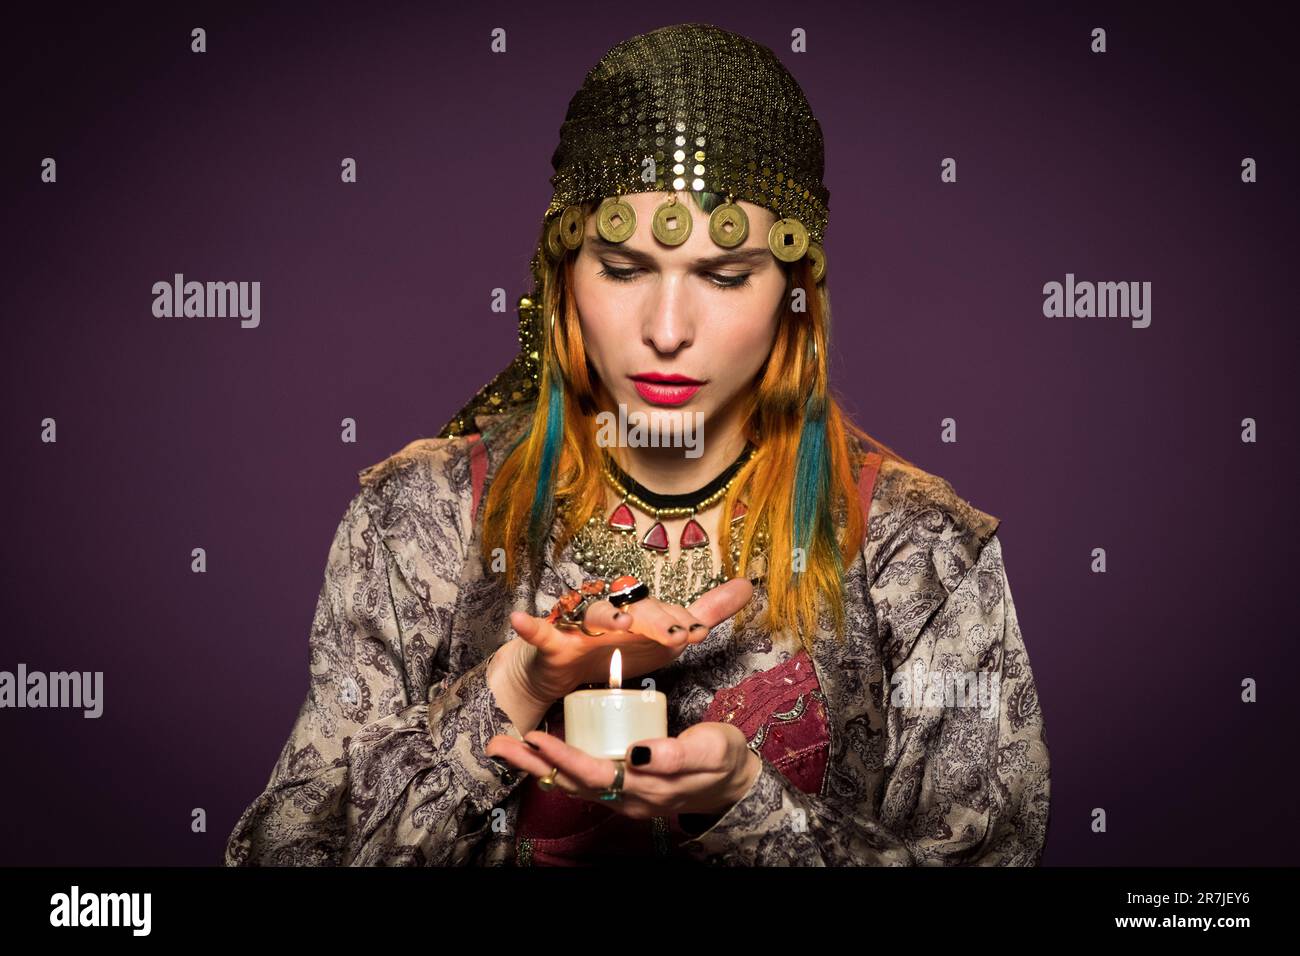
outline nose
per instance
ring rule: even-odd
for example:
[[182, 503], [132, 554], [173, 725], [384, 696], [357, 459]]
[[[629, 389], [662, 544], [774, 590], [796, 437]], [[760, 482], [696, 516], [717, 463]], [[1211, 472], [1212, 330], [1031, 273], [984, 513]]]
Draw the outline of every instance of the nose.
[[694, 328], [684, 290], [677, 277], [670, 277], [661, 282], [643, 325], [643, 342], [652, 346], [661, 354], [670, 355], [693, 342]]

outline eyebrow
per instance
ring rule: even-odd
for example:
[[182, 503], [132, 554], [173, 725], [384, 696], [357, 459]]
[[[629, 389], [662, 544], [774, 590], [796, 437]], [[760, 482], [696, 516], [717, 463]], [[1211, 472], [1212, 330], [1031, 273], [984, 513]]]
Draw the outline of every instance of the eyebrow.
[[[754, 248], [733, 250], [714, 256], [697, 258], [694, 263], [695, 267], [708, 268], [731, 265], [757, 265], [771, 257], [770, 251], [766, 248]], [[596, 234], [592, 239], [597, 249], [612, 253], [618, 253], [641, 265], [654, 265], [657, 261], [652, 254], [628, 247], [623, 243], [611, 242]]]

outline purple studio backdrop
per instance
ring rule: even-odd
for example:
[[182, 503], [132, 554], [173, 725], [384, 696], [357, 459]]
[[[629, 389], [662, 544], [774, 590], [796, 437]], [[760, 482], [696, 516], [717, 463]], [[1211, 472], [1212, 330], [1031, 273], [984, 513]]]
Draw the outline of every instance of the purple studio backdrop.
[[[826, 244], [833, 309], [833, 385], [865, 429], [995, 516], [1044, 714], [1052, 761], [1052, 811], [1044, 865], [1287, 864], [1297, 861], [1293, 704], [1286, 681], [1299, 665], [1293, 619], [1297, 519], [1291, 496], [1296, 471], [1295, 206], [1292, 36], [1258, 10], [1179, 5], [869, 5], [700, 3], [680, 17], [599, 3], [473, 5], [460, 12], [424, 4], [267, 6], [236, 13], [223, 4], [25, 9], [3, 31], [7, 147], [4, 151], [4, 500], [10, 503], [0, 670], [103, 672], [102, 716], [71, 709], [1, 709], [0, 864], [217, 864], [234, 820], [264, 785], [307, 688], [307, 637], [331, 538], [364, 466], [437, 429], [517, 350], [514, 301], [528, 290], [528, 260], [549, 194], [550, 157], [569, 98], [597, 59], [619, 40], [675, 21], [709, 21], [772, 46], [802, 85], [825, 130], [831, 215]], [[260, 320], [155, 318], [151, 287], [178, 274], [204, 281], [260, 281]], [[1148, 287], [1146, 319], [1044, 316], [1044, 284], [1068, 279]], [[340, 182], [342, 158], [358, 159], [358, 183]], [[190, 52], [193, 28], [207, 30], [207, 53]], [[494, 288], [507, 290], [511, 311], [491, 311]], [[191, 550], [206, 549], [207, 573], [191, 572]], [[507, 31], [507, 53], [491, 52], [493, 29]], [[340, 440], [342, 419], [357, 421], [356, 443]], [[791, 51], [792, 30], [806, 30], [807, 52]], [[57, 182], [42, 181], [45, 159], [57, 161]], [[944, 160], [957, 161], [957, 182], [943, 182]], [[1105, 548], [1106, 573], [1092, 571], [1095, 548]]]

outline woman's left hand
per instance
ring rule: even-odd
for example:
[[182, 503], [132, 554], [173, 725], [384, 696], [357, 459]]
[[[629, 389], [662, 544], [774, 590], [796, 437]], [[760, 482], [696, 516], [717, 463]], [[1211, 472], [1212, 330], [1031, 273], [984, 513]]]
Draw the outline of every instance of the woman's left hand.
[[[503, 734], [492, 737], [484, 751], [540, 779], [557, 767], [556, 786], [570, 796], [595, 801], [627, 816], [640, 819], [679, 813], [723, 814], [748, 792], [762, 768], [762, 759], [748, 747], [745, 735], [735, 725], [719, 722], [703, 722], [690, 727], [678, 736], [637, 741], [625, 754], [625, 777], [620, 800], [600, 800], [600, 792], [612, 786], [617, 768], [612, 760], [593, 757], [552, 735], [534, 730], [523, 736], [533, 747]], [[649, 749], [650, 760], [635, 766], [631, 758], [640, 746]]]

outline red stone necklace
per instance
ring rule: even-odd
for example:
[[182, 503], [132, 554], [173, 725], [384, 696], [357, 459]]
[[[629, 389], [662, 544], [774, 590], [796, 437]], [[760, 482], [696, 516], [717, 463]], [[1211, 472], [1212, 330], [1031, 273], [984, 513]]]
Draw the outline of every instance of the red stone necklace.
[[[690, 517], [681, 533], [679, 544], [682, 551], [708, 546], [710, 539], [694, 515], [710, 507], [725, 496], [735, 477], [755, 451], [754, 445], [747, 443], [745, 448], [731, 465], [706, 485], [696, 491], [678, 494], [661, 494], [651, 491], [630, 477], [606, 453], [604, 475], [621, 499], [608, 518], [607, 528], [623, 532], [636, 531], [636, 521], [629, 504], [634, 505], [654, 518], [654, 523], [641, 540], [641, 547], [659, 553], [666, 553], [669, 548], [667, 533], [662, 518]], [[744, 516], [746, 509], [743, 502], [738, 502], [731, 518], [733, 522]]]

